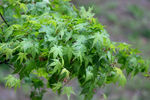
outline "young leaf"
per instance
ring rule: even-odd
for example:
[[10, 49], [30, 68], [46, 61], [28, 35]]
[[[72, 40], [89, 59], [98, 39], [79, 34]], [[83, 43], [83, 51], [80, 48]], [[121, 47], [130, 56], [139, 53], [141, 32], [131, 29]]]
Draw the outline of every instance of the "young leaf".
[[72, 94], [76, 95], [75, 94], [75, 93], [72, 88], [73, 87], [64, 87], [63, 89], [63, 93], [61, 94], [66, 94], [68, 98], [68, 100], [70, 100], [71, 93]]
[[83, 7], [79, 8], [81, 9], [80, 12], [82, 18], [91, 18], [96, 14], [92, 13], [93, 8], [89, 8], [87, 12], [86, 9]]
[[70, 72], [65, 68], [63, 68], [61, 74], [65, 74], [68, 79], [69, 77]]

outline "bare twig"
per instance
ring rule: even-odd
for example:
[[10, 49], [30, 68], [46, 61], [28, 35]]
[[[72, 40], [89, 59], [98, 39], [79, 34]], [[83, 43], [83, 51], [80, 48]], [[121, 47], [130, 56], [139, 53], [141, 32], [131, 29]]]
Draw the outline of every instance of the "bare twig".
[[0, 15], [5, 24], [9, 27], [9, 25], [5, 19], [0, 12]]

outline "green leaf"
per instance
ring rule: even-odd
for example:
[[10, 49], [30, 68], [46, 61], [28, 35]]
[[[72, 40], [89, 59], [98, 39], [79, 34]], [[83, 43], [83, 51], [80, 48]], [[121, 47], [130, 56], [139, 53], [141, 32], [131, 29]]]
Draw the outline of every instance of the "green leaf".
[[104, 33], [100, 33], [98, 32], [94, 34], [93, 39], [94, 37], [93, 46], [97, 44], [97, 43], [101, 45], [105, 44], [104, 43], [104, 39], [108, 38], [107, 37]]
[[94, 73], [89, 72], [91, 71], [86, 70], [86, 81], [90, 80], [91, 78], [92, 80], [93, 74]]
[[61, 74], [65, 74], [68, 79], [69, 77], [70, 72], [65, 68], [63, 68]]
[[3, 51], [3, 52], [6, 56], [6, 60], [10, 59], [12, 57], [13, 53], [13, 49], [7, 48], [6, 47]]
[[112, 56], [110, 51], [109, 52], [108, 50], [107, 55], [110, 62], [112, 60]]
[[28, 9], [25, 4], [21, 3], [20, 4], [20, 8], [24, 10], [26, 13]]
[[93, 63], [92, 58], [92, 56], [90, 54], [89, 56], [85, 56], [84, 59], [85, 63], [85, 67], [87, 67], [90, 62], [92, 64]]
[[52, 71], [50, 73], [54, 74], [55, 73], [58, 71], [58, 74], [60, 72], [63, 67], [63, 66], [58, 59], [54, 59], [52, 63], [48, 66], [48, 69], [51, 69], [52, 65], [54, 67]]
[[67, 55], [69, 63], [70, 63], [71, 59], [73, 55], [73, 48], [69, 46], [64, 47], [64, 48], [63, 52], [64, 50], [64, 55]]
[[40, 68], [36, 70], [31, 71], [33, 72], [32, 73], [37, 75], [39, 77], [43, 77], [47, 79], [48, 78], [48, 74], [45, 70], [44, 68]]
[[0, 6], [0, 12], [3, 16], [3, 7]]
[[86, 77], [85, 81], [88, 81], [92, 79], [93, 77], [93, 72], [92, 74], [93, 68], [92, 66], [88, 66], [86, 70]]
[[63, 83], [59, 82], [55, 84], [53, 84], [53, 86], [52, 90], [55, 92], [59, 90], [62, 86], [62, 84]]
[[106, 94], [103, 94], [103, 96], [104, 100], [108, 100]]
[[7, 28], [5, 35], [5, 40], [9, 40], [8, 39], [12, 34], [14, 30], [14, 27], [13, 26], [9, 26], [11, 27]]
[[116, 72], [117, 79], [119, 83], [120, 86], [124, 86], [125, 85], [127, 80], [126, 79], [126, 78], [123, 73], [121, 69], [116, 67], [114, 67], [114, 69]]
[[24, 52], [28, 51], [26, 50], [33, 47], [33, 42], [31, 40], [27, 39], [26, 39], [20, 43], [20, 47], [21, 47], [23, 51], [24, 49]]
[[131, 45], [130, 45], [126, 43], [119, 43], [118, 48], [121, 50], [128, 50], [129, 49]]
[[62, 28], [59, 33], [61, 40], [65, 34], [66, 32], [67, 34], [67, 30]]
[[55, 45], [51, 48], [50, 53], [51, 54], [52, 52], [53, 56], [54, 60], [55, 59], [59, 56], [62, 57], [63, 55], [62, 50], [62, 46], [59, 46]]
[[80, 12], [81, 17], [84, 18], [91, 18], [96, 14], [92, 13], [93, 8], [90, 8], [90, 6], [87, 12], [86, 9], [83, 7], [79, 8], [81, 9]]
[[46, 26], [44, 25], [40, 28], [39, 32], [41, 33], [42, 32], [46, 32], [48, 34], [52, 34], [52, 30], [50, 26]]
[[68, 100], [70, 100], [71, 93], [72, 94], [76, 95], [75, 94], [72, 88], [73, 87], [64, 87], [63, 89], [63, 93], [61, 94], [66, 94], [68, 98]]
[[20, 87], [20, 80], [11, 75], [10, 75], [5, 78], [6, 82], [6, 86], [10, 88], [14, 87], [16, 91], [17, 87]]
[[76, 42], [73, 46], [74, 51], [73, 54], [75, 55], [75, 59], [78, 58], [76, 59], [80, 60], [80, 65], [83, 61], [83, 57], [85, 56], [85, 53], [87, 49], [85, 45], [80, 43], [81, 42]]
[[20, 64], [24, 61], [22, 60], [27, 60], [27, 54], [25, 53], [21, 53], [21, 52], [17, 55], [19, 55], [17, 59], [18, 60], [20, 60]]
[[[69, 82], [68, 79], [71, 80], [74, 78], [78, 78], [79, 83], [82, 90], [81, 94], [83, 94], [85, 100], [91, 100], [94, 94], [93, 89], [95, 88], [99, 88], [106, 85], [106, 84], [117, 83], [122, 86], [126, 83], [126, 77], [123, 72], [127, 73], [127, 75], [135, 76], [137, 74], [141, 72], [145, 74], [148, 78], [148, 70], [149, 66], [142, 57], [140, 57], [138, 49], [132, 49], [130, 45], [125, 43], [120, 43], [111, 41], [109, 35], [102, 24], [95, 18], [91, 7], [87, 10], [83, 7], [79, 10], [76, 9], [69, 0], [28, 0], [24, 2], [19, 0], [2, 0], [4, 5], [1, 4], [0, 11], [5, 18], [8, 23], [10, 27], [9, 27], [4, 23], [1, 24], [0, 33], [0, 63], [7, 63], [14, 66], [14, 73], [19, 75], [20, 79], [23, 79], [23, 83], [28, 84], [32, 83], [33, 90], [31, 93], [31, 99], [36, 100], [41, 100], [45, 91], [50, 87], [54, 92], [67, 94], [68, 99], [70, 99], [70, 95], [74, 93], [72, 87], [65, 87], [64, 86]], [[19, 84], [19, 80], [12, 77], [9, 77], [10, 80], [15, 80], [13, 83], [9, 82], [6, 84], [10, 87], [15, 86], [14, 84]], [[62, 92], [63, 87], [65, 88]]]

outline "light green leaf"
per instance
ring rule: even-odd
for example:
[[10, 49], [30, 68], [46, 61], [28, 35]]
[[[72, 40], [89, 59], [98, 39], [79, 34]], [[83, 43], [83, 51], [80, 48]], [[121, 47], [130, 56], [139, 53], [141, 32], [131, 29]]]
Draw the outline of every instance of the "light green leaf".
[[92, 80], [93, 74], [94, 73], [89, 72], [91, 71], [86, 70], [86, 81], [90, 80], [91, 78]]
[[53, 55], [54, 60], [55, 59], [59, 56], [62, 57], [63, 55], [62, 50], [62, 46], [58, 46], [56, 45], [52, 47], [50, 51], [50, 55], [52, 52]]
[[48, 74], [45, 70], [44, 68], [40, 68], [36, 70], [34, 70], [31, 72], [39, 77], [43, 77], [47, 79], [48, 78]]
[[58, 59], [54, 59], [52, 63], [48, 66], [48, 69], [52, 69], [50, 67], [54, 66], [52, 67], [54, 67], [52, 71], [50, 73], [54, 74], [54, 73], [58, 71], [58, 74], [60, 72], [63, 67], [63, 66]]
[[75, 94], [75, 93], [72, 88], [73, 87], [64, 87], [63, 90], [63, 94], [66, 94], [68, 98], [68, 100], [70, 100], [71, 93], [72, 94], [76, 95]]
[[65, 68], [63, 68], [61, 74], [66, 74], [66, 77], [69, 78], [69, 76], [70, 72]]
[[110, 62], [112, 58], [111, 59], [112, 56], [110, 50], [109, 52], [108, 50], [107, 55]]
[[116, 53], [116, 46], [114, 45], [115, 43], [113, 45], [113, 42], [110, 46], [110, 48], [114, 51], [112, 52]]
[[17, 55], [19, 55], [17, 59], [18, 60], [20, 60], [20, 64], [24, 61], [22, 60], [27, 60], [27, 54], [25, 53], [21, 53], [21, 52]]
[[93, 70], [92, 66], [88, 66], [86, 70], [86, 81], [88, 81], [93, 78], [93, 75], [92, 70]]
[[85, 67], [87, 67], [89, 63], [93, 63], [92, 60], [92, 56], [90, 54], [89, 56], [85, 56], [84, 59], [85, 63]]
[[103, 94], [103, 96], [104, 100], [108, 100], [106, 94]]
[[92, 13], [93, 8], [90, 8], [90, 6], [87, 12], [86, 9], [83, 7], [81, 7], [80, 10], [80, 14], [82, 18], [91, 18], [96, 14]]
[[8, 60], [11, 56], [12, 58], [13, 49], [7, 48], [6, 49], [5, 48], [3, 52], [6, 56], [6, 60]]
[[105, 37], [105, 35], [104, 34], [100, 34], [99, 32], [97, 33], [96, 34], [95, 32], [94, 37], [93, 45], [92, 48], [96, 43], [103, 44], [103, 37]]
[[76, 58], [80, 60], [80, 64], [82, 64], [83, 60], [83, 58], [85, 55], [85, 53], [87, 49], [85, 45], [80, 43], [81, 42], [76, 42], [73, 46], [74, 52], [73, 53], [75, 56], [75, 60]]
[[53, 84], [53, 86], [52, 90], [55, 92], [61, 88], [63, 86], [61, 82], [57, 82], [59, 83]]
[[26, 39], [20, 43], [20, 47], [21, 47], [23, 51], [24, 49], [24, 52], [28, 51], [26, 50], [33, 47], [33, 42], [31, 40], [27, 39]]
[[126, 43], [119, 43], [118, 48], [121, 50], [128, 50], [129, 49], [131, 45], [130, 45]]
[[6, 86], [10, 88], [14, 87], [16, 91], [17, 87], [20, 87], [20, 80], [11, 75], [10, 75], [5, 78], [6, 82]]
[[70, 63], [71, 59], [73, 55], [73, 48], [69, 46], [64, 47], [64, 48], [63, 52], [64, 50], [64, 55], [67, 55], [69, 63]]
[[42, 25], [42, 26], [39, 31], [41, 34], [41, 32], [45, 32], [46, 34], [51, 35], [54, 31], [54, 30], [51, 25], [47, 26], [46, 25]]
[[125, 85], [127, 80], [126, 79], [126, 78], [123, 73], [121, 69], [116, 67], [114, 67], [114, 69], [116, 72], [116, 77], [118, 82], [120, 86], [124, 86]]
[[66, 32], [67, 34], [67, 30], [62, 28], [59, 33], [60, 38], [62, 39], [65, 34]]
[[20, 8], [24, 10], [26, 12], [28, 9], [24, 3], [20, 3]]

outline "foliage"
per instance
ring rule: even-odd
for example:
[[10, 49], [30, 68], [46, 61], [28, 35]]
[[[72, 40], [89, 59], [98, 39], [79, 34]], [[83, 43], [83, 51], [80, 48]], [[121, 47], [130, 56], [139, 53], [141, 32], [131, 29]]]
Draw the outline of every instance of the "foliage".
[[6, 76], [7, 83], [6, 81], [6, 86], [10, 88], [14, 87], [16, 90], [18, 86], [19, 88], [20, 86], [20, 80], [16, 78], [11, 75], [10, 74], [7, 78]]
[[104, 26], [99, 23], [97, 19], [93, 18], [94, 14], [91, 13], [92, 7], [87, 11], [82, 7], [78, 11], [70, 2], [67, 2], [71, 0], [43, 0], [36, 0], [33, 2], [29, 0], [2, 0], [2, 4], [0, 8], [1, 13], [9, 24], [9, 28], [5, 23], [1, 24], [0, 37], [0, 61], [9, 65], [13, 66], [14, 72], [11, 74], [19, 74], [19, 80], [10, 75], [6, 78], [8, 82], [5, 84], [11, 87], [20, 85], [20, 81], [27, 83], [31, 83], [34, 88], [31, 94], [32, 100], [41, 100], [44, 92], [46, 91], [46, 88], [51, 88], [54, 92], [58, 91], [58, 94], [67, 94], [69, 100], [71, 94], [75, 94], [73, 91], [72, 87], [65, 86], [68, 82], [74, 78], [77, 78], [79, 82], [82, 89], [81, 94], [85, 95], [85, 100], [91, 100], [94, 94], [94, 89], [104, 86], [105, 84], [116, 83], [122, 86], [126, 83], [126, 76], [132, 75], [130, 76], [133, 77], [140, 72], [147, 73], [148, 69], [148, 64], [139, 55], [139, 51], [135, 49], [131, 48], [131, 46], [125, 43], [119, 43], [111, 41], [108, 34], [104, 28]]

